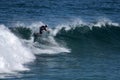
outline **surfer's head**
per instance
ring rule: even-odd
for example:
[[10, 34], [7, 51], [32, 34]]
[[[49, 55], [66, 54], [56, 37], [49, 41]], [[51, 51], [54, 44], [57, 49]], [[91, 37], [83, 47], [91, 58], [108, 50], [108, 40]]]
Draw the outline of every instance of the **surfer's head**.
[[45, 25], [45, 29], [46, 28], [49, 26]]

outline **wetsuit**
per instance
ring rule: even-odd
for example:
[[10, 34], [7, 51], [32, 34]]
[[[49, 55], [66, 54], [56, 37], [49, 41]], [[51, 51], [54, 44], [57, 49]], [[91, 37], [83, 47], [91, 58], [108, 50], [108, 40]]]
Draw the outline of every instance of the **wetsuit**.
[[36, 42], [39, 36], [39, 35], [43, 33], [43, 30], [47, 31], [46, 27], [48, 26], [41, 26], [39, 29], [39, 33], [35, 33], [33, 34], [34, 38], [34, 42]]
[[46, 27], [45, 26], [41, 26], [39, 30], [39, 33], [42, 34], [43, 30], [47, 31]]

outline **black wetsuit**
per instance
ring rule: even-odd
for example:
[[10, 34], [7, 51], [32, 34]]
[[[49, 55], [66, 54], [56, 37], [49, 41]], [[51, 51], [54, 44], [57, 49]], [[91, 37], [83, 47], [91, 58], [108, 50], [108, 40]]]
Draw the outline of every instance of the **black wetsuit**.
[[48, 26], [41, 26], [39, 29], [39, 33], [35, 33], [33, 34], [34, 38], [34, 41], [35, 43], [40, 35], [41, 34], [43, 33], [43, 30], [47, 31], [46, 27]]
[[35, 33], [33, 34], [34, 38], [34, 42], [36, 42], [38, 38], [39, 34], [40, 33]]
[[39, 30], [39, 33], [42, 34], [43, 30], [47, 31], [46, 27], [45, 26], [41, 26]]

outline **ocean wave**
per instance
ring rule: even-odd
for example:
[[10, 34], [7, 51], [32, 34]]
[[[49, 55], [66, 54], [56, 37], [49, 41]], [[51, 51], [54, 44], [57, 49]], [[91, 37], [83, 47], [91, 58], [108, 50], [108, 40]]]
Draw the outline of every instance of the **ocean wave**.
[[[1, 36], [0, 43], [1, 52], [0, 57], [0, 63], [2, 66], [0, 67], [0, 71], [1, 73], [9, 71], [7, 72], [9, 72], [17, 70], [24, 70], [28, 69], [22, 65], [27, 62], [31, 61], [35, 58], [34, 55], [35, 54], [52, 54], [65, 53], [69, 53], [72, 51], [78, 51], [78, 53], [84, 50], [86, 51], [91, 50], [104, 50], [110, 48], [108, 49], [119, 48], [120, 46], [120, 36], [119, 38], [120, 32], [120, 25], [111, 21], [107, 20], [102, 20], [95, 23], [87, 23], [80, 20], [78, 20], [71, 23], [59, 25], [53, 28], [50, 28], [49, 26], [49, 33], [45, 33], [45, 35], [41, 37], [39, 37], [38, 41], [34, 43], [33, 40], [33, 34], [34, 32], [38, 32], [39, 26], [44, 25], [42, 22], [39, 22], [33, 23], [30, 25], [18, 24], [13, 27], [6, 28], [4, 25], [0, 25], [0, 32], [1, 30], [0, 38]], [[8, 57], [9, 55], [9, 59]]]

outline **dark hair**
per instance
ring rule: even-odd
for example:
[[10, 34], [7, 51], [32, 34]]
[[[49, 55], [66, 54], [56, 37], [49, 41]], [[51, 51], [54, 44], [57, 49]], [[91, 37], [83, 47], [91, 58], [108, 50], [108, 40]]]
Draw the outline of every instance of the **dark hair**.
[[48, 27], [46, 24], [45, 27]]

